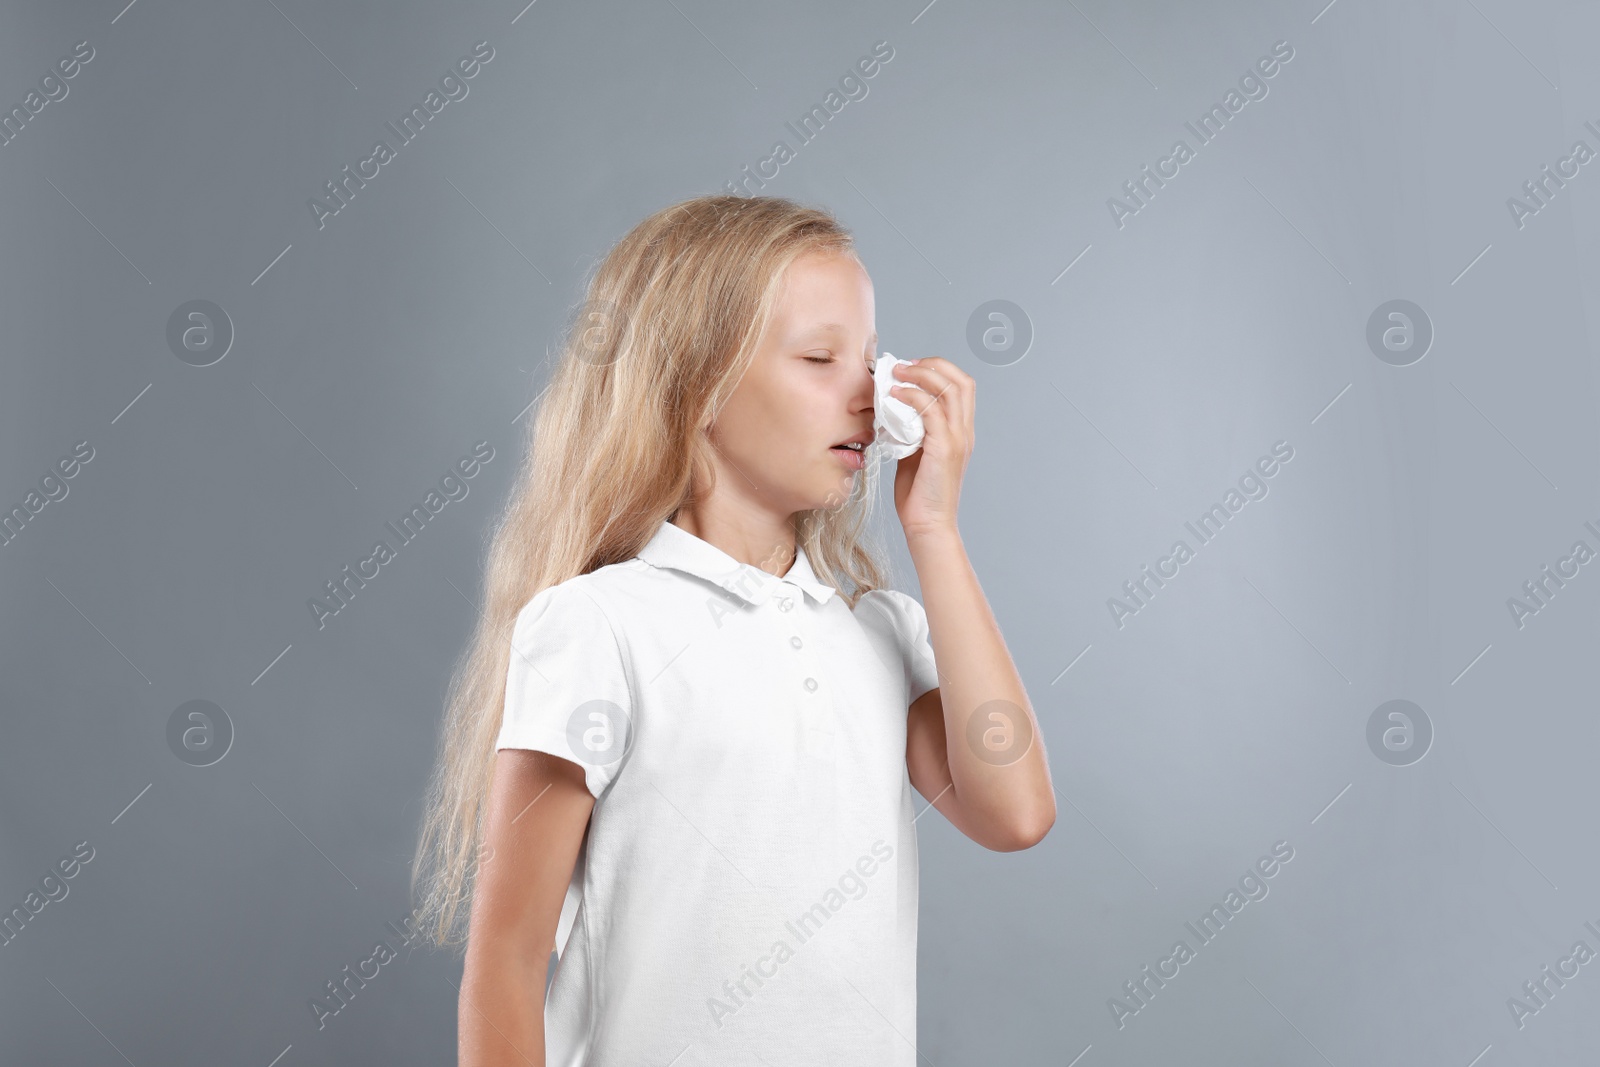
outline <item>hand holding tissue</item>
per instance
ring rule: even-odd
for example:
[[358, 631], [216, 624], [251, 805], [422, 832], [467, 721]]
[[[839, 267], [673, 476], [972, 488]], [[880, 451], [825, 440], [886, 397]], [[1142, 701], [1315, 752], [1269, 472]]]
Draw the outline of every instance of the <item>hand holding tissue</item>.
[[900, 381], [893, 376], [893, 368], [898, 364], [910, 365], [911, 361], [898, 359], [885, 351], [877, 360], [874, 370], [874, 450], [887, 459], [898, 461], [921, 448], [924, 436], [923, 420], [916, 409], [888, 392], [894, 385], [905, 385], [918, 389], [913, 383]]

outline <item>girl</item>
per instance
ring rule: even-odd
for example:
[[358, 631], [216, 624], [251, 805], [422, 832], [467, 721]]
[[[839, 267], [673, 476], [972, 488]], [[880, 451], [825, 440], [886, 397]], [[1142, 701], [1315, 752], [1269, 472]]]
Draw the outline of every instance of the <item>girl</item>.
[[421, 912], [437, 944], [452, 941], [464, 902], [470, 913], [458, 1018], [461, 1064], [579, 1067], [835, 1064], [911, 1067], [916, 1061], [917, 858], [912, 787], [966, 836], [996, 852], [1032, 847], [1054, 823], [1053, 787], [1029, 700], [963, 548], [956, 521], [960, 483], [974, 442], [974, 381], [946, 359], [897, 366], [892, 395], [917, 407], [925, 425], [923, 447], [897, 463], [893, 498], [928, 607], [883, 586], [884, 561], [861, 533], [874, 497], [874, 292], [849, 235], [830, 214], [778, 198], [717, 195], [690, 199], [645, 218], [600, 263], [579, 320], [533, 420], [528, 458], [490, 549], [484, 611], [455, 679], [412, 881], [425, 883]]

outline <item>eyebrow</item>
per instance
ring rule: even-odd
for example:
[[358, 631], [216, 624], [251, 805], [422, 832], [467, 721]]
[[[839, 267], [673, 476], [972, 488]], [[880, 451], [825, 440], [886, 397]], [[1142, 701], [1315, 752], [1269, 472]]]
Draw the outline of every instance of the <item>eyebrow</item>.
[[[829, 322], [817, 324], [810, 329], [797, 335], [800, 340], [826, 333], [844, 332], [845, 328], [842, 324]], [[875, 331], [868, 339], [868, 344], [875, 343], [878, 339], [878, 335]]]

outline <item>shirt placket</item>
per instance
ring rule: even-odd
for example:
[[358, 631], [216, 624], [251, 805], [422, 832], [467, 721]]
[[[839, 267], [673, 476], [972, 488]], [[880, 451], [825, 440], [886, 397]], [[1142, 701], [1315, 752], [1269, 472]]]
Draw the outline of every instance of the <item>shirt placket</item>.
[[780, 579], [774, 590], [771, 603], [779, 621], [778, 629], [793, 656], [796, 667], [791, 676], [799, 679], [797, 701], [801, 720], [802, 750], [807, 754], [821, 758], [832, 758], [834, 735], [828, 713], [831, 706], [831, 695], [824, 690], [827, 682], [803, 622], [804, 593], [797, 585]]

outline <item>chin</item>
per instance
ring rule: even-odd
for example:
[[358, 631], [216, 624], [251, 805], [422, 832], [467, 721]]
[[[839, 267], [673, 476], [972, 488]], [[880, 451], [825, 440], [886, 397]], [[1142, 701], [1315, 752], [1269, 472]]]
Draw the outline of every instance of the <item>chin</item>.
[[855, 480], [860, 472], [851, 472], [849, 476], [839, 479], [819, 496], [813, 508], [819, 510], [835, 510], [845, 505], [855, 493], [856, 487]]

